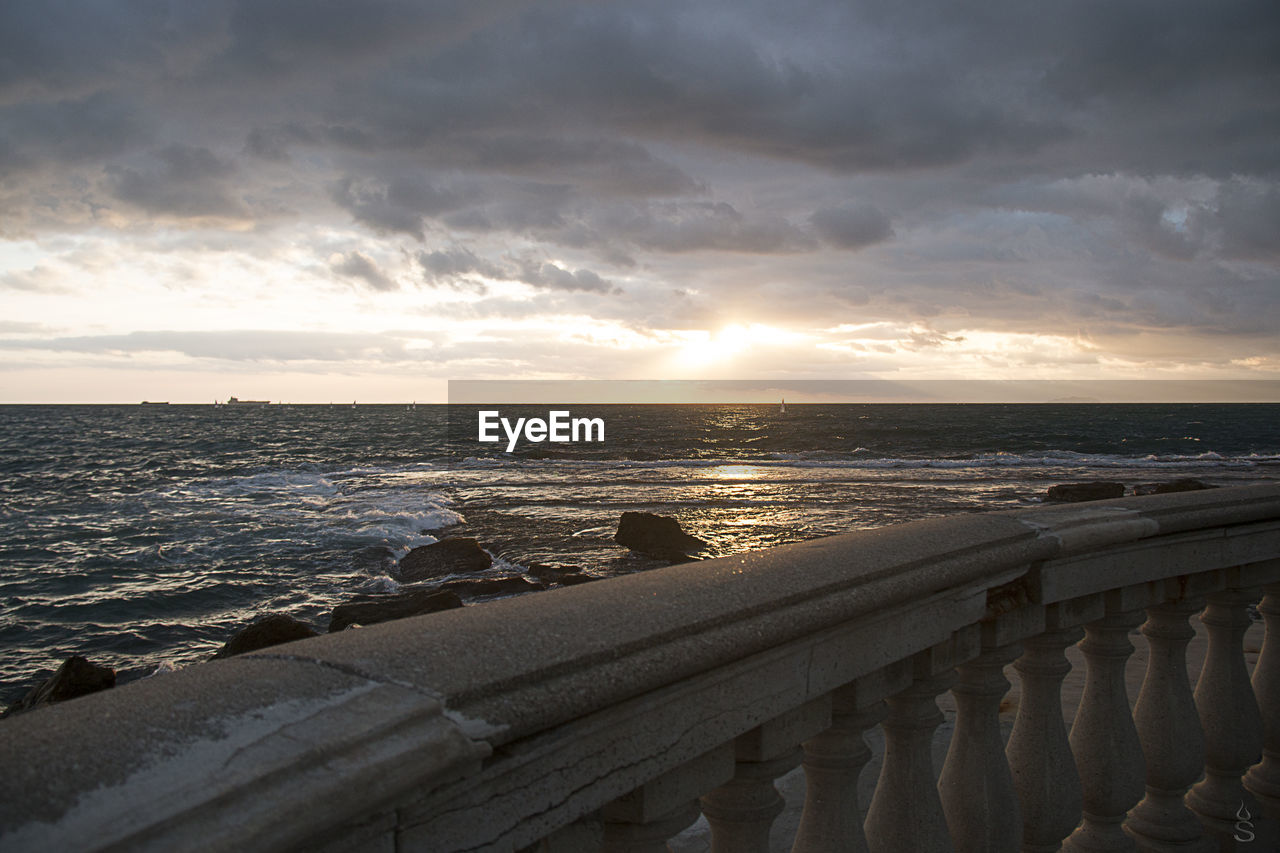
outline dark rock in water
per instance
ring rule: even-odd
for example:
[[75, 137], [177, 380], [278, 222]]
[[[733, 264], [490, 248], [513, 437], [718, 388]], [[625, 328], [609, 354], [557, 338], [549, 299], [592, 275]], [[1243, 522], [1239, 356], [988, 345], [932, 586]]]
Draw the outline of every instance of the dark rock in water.
[[1103, 481], [1054, 485], [1048, 489], [1047, 500], [1057, 502], [1082, 502], [1118, 498], [1124, 496], [1125, 488], [1123, 483]]
[[307, 625], [285, 614], [269, 614], [257, 620], [239, 631], [214, 655], [213, 659], [225, 658], [301, 639], [317, 636], [317, 632]]
[[12, 705], [4, 712], [4, 716], [29, 710], [39, 706], [56, 703], [114, 687], [116, 682], [116, 673], [112, 668], [93, 664], [78, 654], [67, 659], [52, 676], [34, 688], [22, 699]]
[[561, 578], [568, 574], [581, 574], [581, 569], [578, 565], [547, 564], [535, 562], [529, 562], [525, 572], [540, 581], [547, 583], [560, 582]]
[[401, 580], [411, 582], [429, 579], [456, 572], [473, 572], [486, 570], [492, 565], [492, 558], [479, 545], [476, 539], [467, 537], [448, 538], [432, 544], [415, 548], [401, 559], [399, 566]]
[[497, 595], [511, 595], [547, 589], [545, 584], [532, 582], [522, 577], [515, 576], [503, 578], [487, 578], [450, 581], [440, 585], [439, 589], [462, 595], [479, 597]]
[[684, 532], [674, 518], [643, 512], [624, 512], [621, 517], [618, 530], [614, 537], [615, 541], [634, 551], [657, 558], [678, 561], [689, 560], [688, 552], [706, 548], [706, 542]]
[[1210, 489], [1217, 487], [1192, 478], [1184, 478], [1168, 482], [1141, 484], [1137, 485], [1134, 490], [1135, 495], [1163, 494]]
[[333, 609], [328, 629], [331, 633], [343, 630], [353, 625], [368, 625], [461, 607], [463, 602], [455, 592], [423, 589], [417, 589], [397, 594], [377, 596], [363, 596], [361, 600], [339, 605]]
[[564, 574], [557, 579], [558, 583], [564, 586], [575, 585], [596, 581], [602, 579], [596, 576], [589, 575], [579, 571]]
[[397, 563], [393, 552], [385, 546], [370, 546], [357, 550], [352, 556], [353, 566], [365, 574], [376, 576], [382, 574], [389, 574], [395, 567]]

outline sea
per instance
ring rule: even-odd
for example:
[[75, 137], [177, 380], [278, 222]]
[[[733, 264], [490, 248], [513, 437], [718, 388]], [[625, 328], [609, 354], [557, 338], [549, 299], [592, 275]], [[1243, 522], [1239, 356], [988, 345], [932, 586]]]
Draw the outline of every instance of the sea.
[[[206, 660], [237, 630], [263, 614], [282, 611], [325, 631], [332, 608], [354, 596], [396, 593], [396, 561], [412, 548], [448, 536], [474, 536], [495, 560], [482, 577], [529, 576], [534, 567], [551, 566], [605, 578], [667, 565], [618, 546], [612, 539], [623, 511], [647, 511], [674, 517], [716, 556], [924, 518], [1038, 505], [1052, 484], [1106, 479], [1134, 485], [1192, 477], [1219, 486], [1280, 480], [1280, 404], [796, 404], [774, 405], [596, 405], [590, 411], [607, 425], [603, 442], [484, 444], [473, 441], [478, 407], [431, 405], [0, 405], [0, 704], [12, 703], [74, 653], [113, 667], [122, 683]], [[547, 408], [519, 407], [528, 417]]]

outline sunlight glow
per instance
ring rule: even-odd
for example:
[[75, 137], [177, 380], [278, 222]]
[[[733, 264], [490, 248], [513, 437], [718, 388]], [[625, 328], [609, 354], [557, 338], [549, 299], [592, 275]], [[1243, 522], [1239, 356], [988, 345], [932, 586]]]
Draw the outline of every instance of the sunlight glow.
[[715, 334], [700, 330], [689, 335], [678, 356], [679, 361], [687, 365], [696, 366], [728, 361], [738, 354], [754, 346], [775, 346], [793, 343], [803, 337], [796, 333], [762, 324], [753, 323], [747, 326], [732, 324], [723, 328]]

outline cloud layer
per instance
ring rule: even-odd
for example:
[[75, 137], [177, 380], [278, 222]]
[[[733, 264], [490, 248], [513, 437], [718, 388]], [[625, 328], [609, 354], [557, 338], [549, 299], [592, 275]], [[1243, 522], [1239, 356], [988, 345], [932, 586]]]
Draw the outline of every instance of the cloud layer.
[[[680, 334], [768, 324], [803, 337], [769, 362], [785, 372], [859, 375], [910, 368], [913, 356], [840, 346], [824, 329], [871, 323], [984, 343], [996, 371], [1002, 346], [1050, 337], [1081, 342], [1066, 361], [1046, 349], [1043, 364], [1084, 370], [1270, 374], [1280, 356], [1273, 328], [1280, 288], [1280, 8], [1267, 0], [1091, 2], [1051, 6], [992, 0], [978, 4], [858, 2], [734, 3], [343, 0], [203, 0], [191, 3], [17, 3], [0, 4], [0, 290], [14, 296], [13, 330], [1, 331], [11, 370], [55, 352], [104, 353], [68, 341], [149, 341], [148, 335], [193, 333], [175, 359], [233, 357], [238, 328], [322, 335], [403, 329], [409, 317], [443, 343], [520, 338], [518, 327], [579, 328], [597, 335], [593, 358], [567, 359], [550, 343], [511, 363], [512, 370], [588, 375], [668, 370], [667, 362], [642, 360], [619, 342], [628, 334], [678, 353]], [[340, 353], [396, 361], [399, 352], [337, 348]], [[466, 374], [477, 362], [444, 360], [440, 369]], [[114, 311], [136, 297], [146, 310]], [[282, 335], [281, 352], [304, 339]]]

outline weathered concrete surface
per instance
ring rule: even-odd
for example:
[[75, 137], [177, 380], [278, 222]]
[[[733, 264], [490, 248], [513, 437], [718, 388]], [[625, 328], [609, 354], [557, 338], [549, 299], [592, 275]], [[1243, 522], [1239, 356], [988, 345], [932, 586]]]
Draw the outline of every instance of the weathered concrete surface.
[[[1, 731], [7, 760], [0, 803], [0, 848], [7, 850], [81, 850], [121, 845], [130, 849], [278, 849], [324, 836], [358, 815], [370, 813], [409, 787], [435, 785], [475, 769], [487, 749], [466, 737], [456, 723], [443, 717], [439, 703], [419, 692], [362, 678], [331, 668], [276, 659], [243, 657], [198, 666], [96, 695], [96, 702], [70, 702], [6, 721]], [[404, 777], [408, 766], [419, 767], [419, 773]]]

